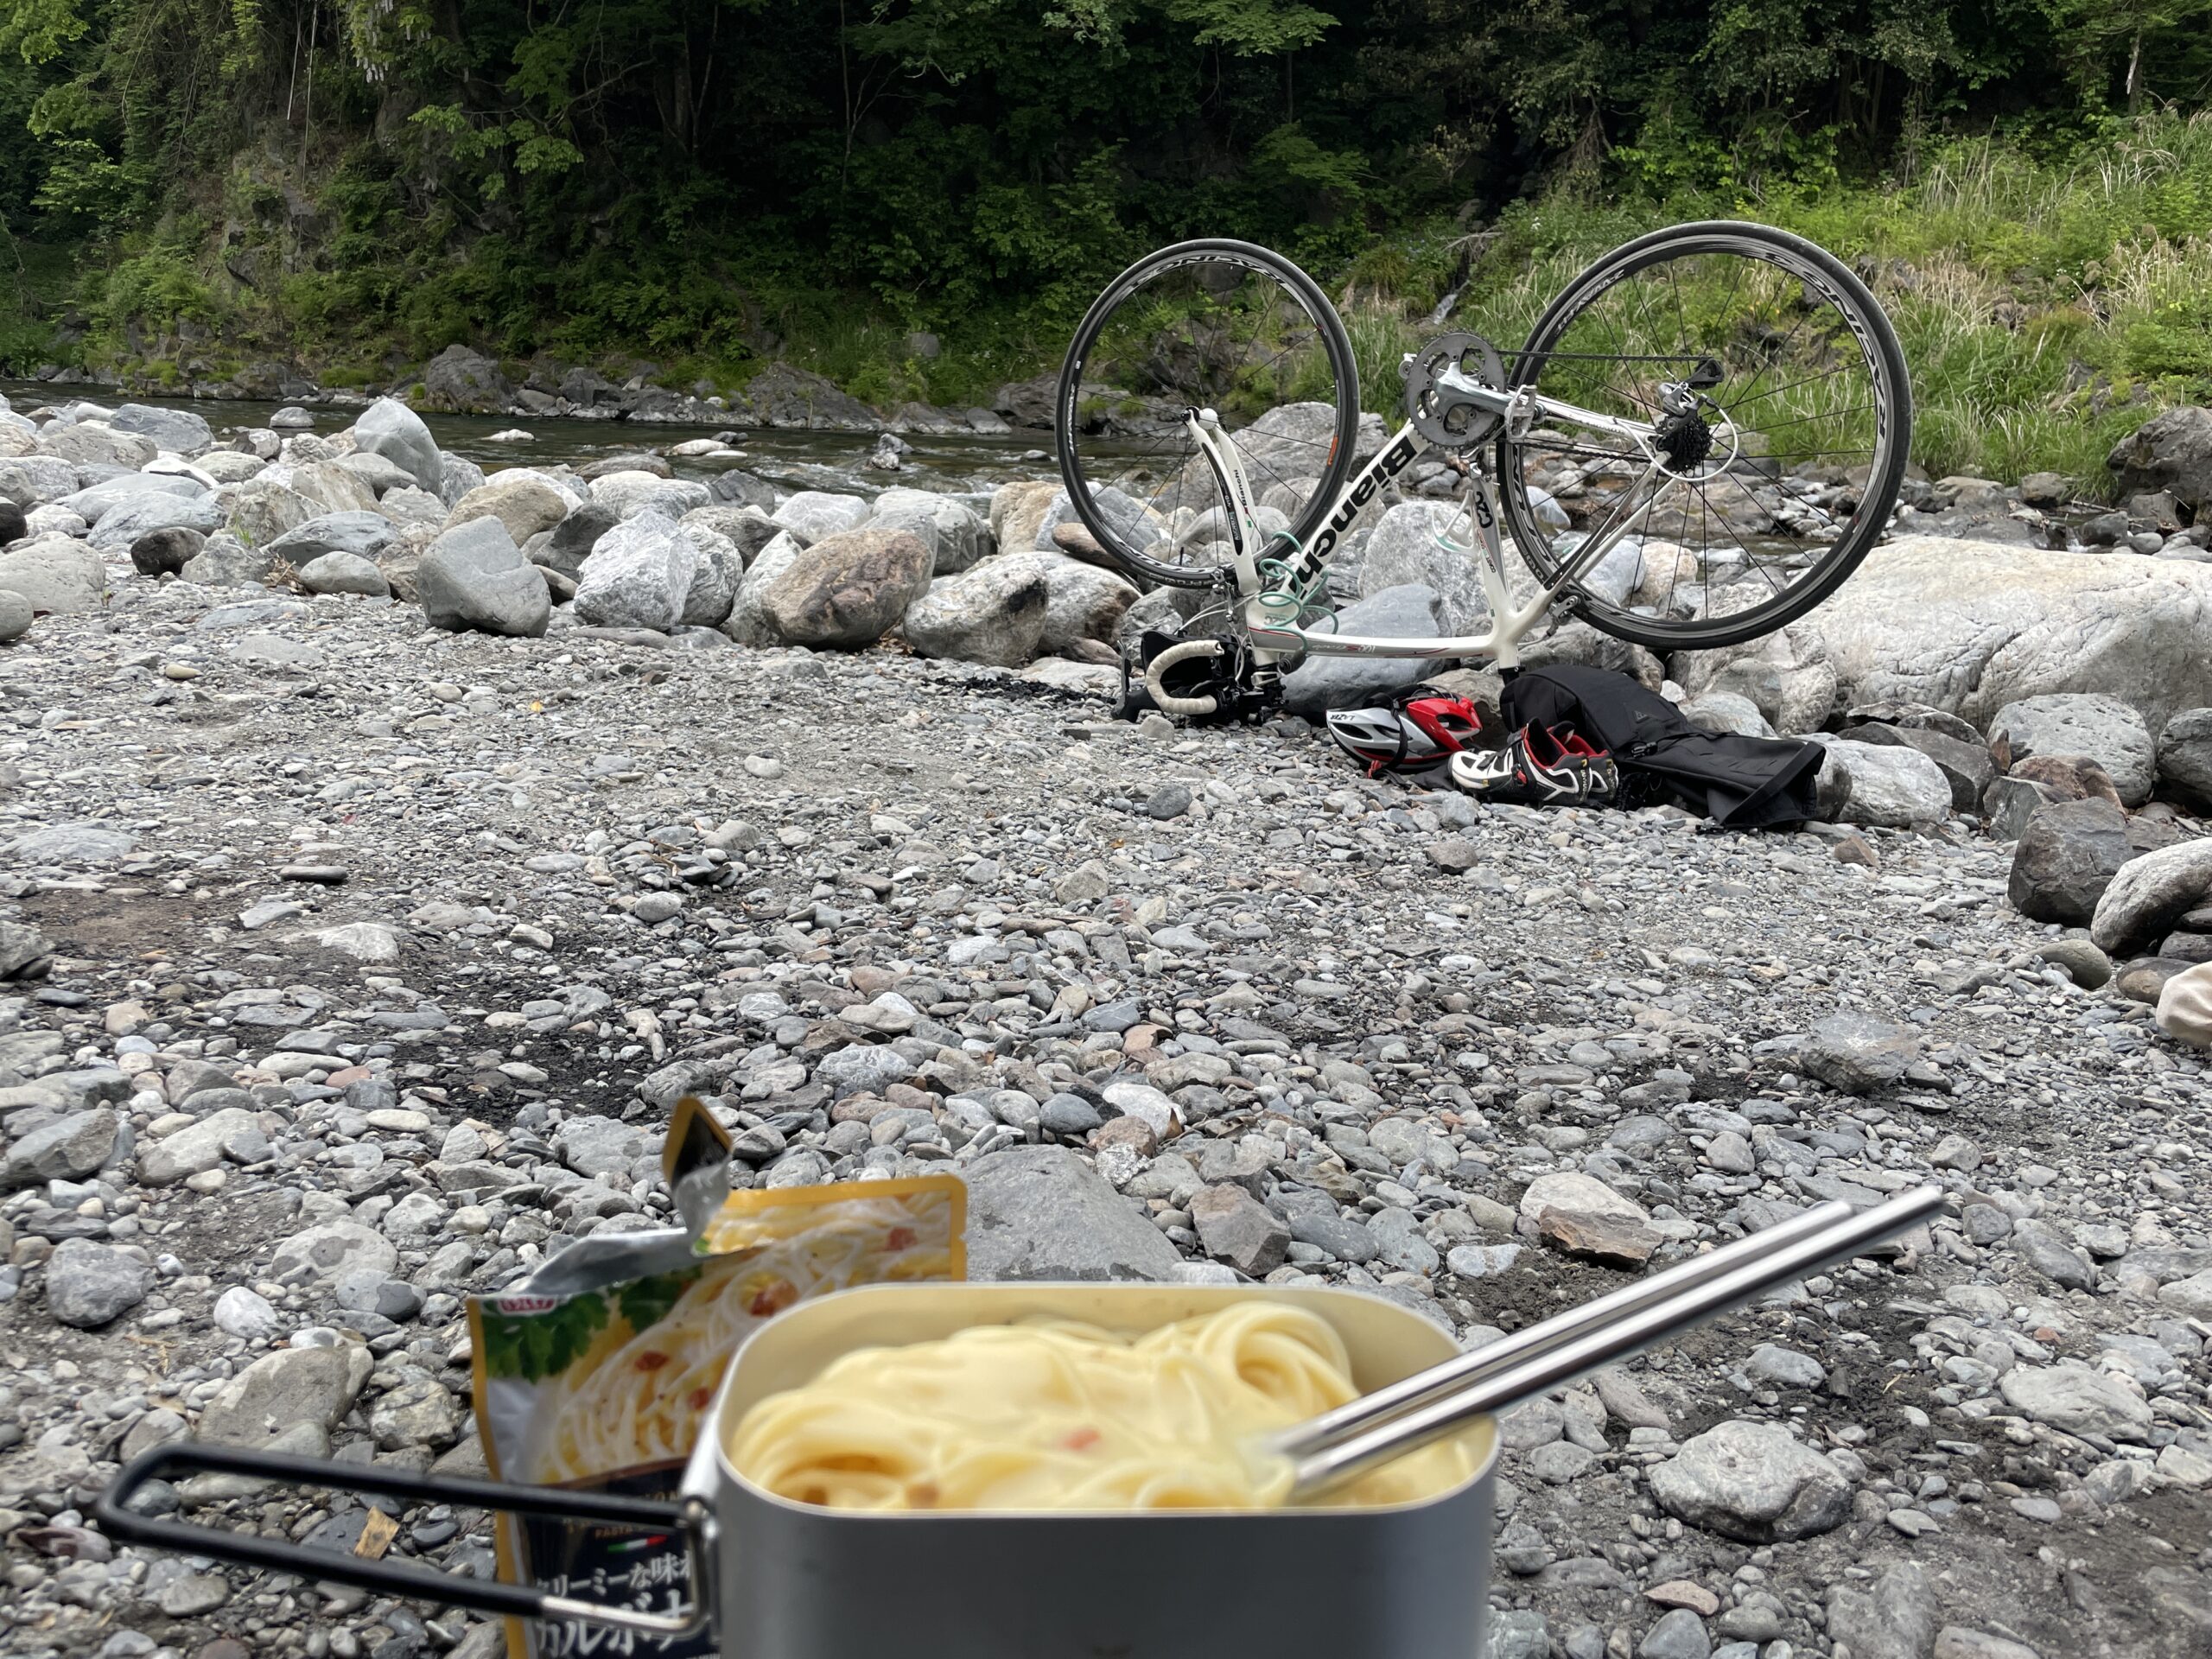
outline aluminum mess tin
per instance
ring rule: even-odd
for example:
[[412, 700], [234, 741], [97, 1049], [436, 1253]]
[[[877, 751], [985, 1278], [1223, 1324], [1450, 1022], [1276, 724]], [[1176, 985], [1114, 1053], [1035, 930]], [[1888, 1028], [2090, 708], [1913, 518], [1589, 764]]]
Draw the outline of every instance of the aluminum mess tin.
[[1385, 1508], [1320, 1507], [1260, 1511], [849, 1513], [791, 1503], [754, 1486], [731, 1465], [724, 1446], [747, 1409], [766, 1395], [809, 1382], [833, 1361], [855, 1349], [935, 1340], [970, 1327], [1049, 1317], [1137, 1332], [1255, 1299], [1297, 1306], [1327, 1321], [1344, 1340], [1363, 1394], [1427, 1369], [1459, 1352], [1447, 1332], [1395, 1303], [1349, 1291], [1325, 1288], [1026, 1283], [879, 1286], [848, 1290], [792, 1308], [760, 1330], [738, 1354], [704, 1420], [682, 1491], [712, 1510], [712, 1609], [720, 1651], [736, 1659], [842, 1659], [902, 1652], [962, 1659], [1220, 1659], [1224, 1653], [1265, 1652], [1273, 1659], [1469, 1659], [1479, 1653], [1486, 1608], [1496, 1436], [1487, 1419], [1463, 1432], [1476, 1471], [1457, 1488], [1427, 1501]]

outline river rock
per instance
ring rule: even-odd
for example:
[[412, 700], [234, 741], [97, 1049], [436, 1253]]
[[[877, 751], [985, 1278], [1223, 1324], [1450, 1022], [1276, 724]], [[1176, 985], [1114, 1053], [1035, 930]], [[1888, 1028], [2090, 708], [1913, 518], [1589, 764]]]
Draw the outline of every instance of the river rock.
[[1685, 1442], [1676, 1456], [1651, 1468], [1652, 1492], [1664, 1510], [1687, 1522], [1746, 1542], [1759, 1544], [1789, 1541], [1833, 1529], [1850, 1516], [1851, 1485], [1834, 1464], [1776, 1425], [1739, 1420], [1727, 1421]]
[[143, 1257], [133, 1250], [74, 1237], [60, 1241], [44, 1269], [48, 1309], [56, 1321], [80, 1329], [92, 1329], [105, 1325], [143, 1300], [151, 1284], [151, 1269]]
[[224, 509], [226, 529], [245, 546], [263, 551], [283, 536], [321, 515], [321, 508], [306, 496], [268, 478], [256, 478], [240, 486], [226, 486], [216, 493], [216, 499]]
[[773, 486], [754, 474], [740, 469], [729, 469], [717, 474], [709, 481], [713, 504], [758, 507], [765, 514], [772, 511], [777, 504], [778, 493]]
[[1251, 1278], [1262, 1278], [1283, 1263], [1291, 1238], [1290, 1230], [1240, 1185], [1224, 1184], [1205, 1187], [1188, 1200], [1186, 1207], [1201, 1243], [1209, 1255]]
[[920, 654], [1018, 668], [1036, 658], [1046, 624], [1050, 590], [1045, 575], [1007, 558], [990, 560], [961, 575], [939, 578], [908, 608], [901, 629], [909, 644]]
[[1177, 1278], [1182, 1260], [1175, 1247], [1086, 1162], [1063, 1147], [1019, 1147], [979, 1158], [968, 1172], [969, 1276], [976, 1281], [1058, 1280], [1090, 1281], [1168, 1281]]
[[1871, 721], [1847, 728], [1840, 735], [1850, 741], [1916, 749], [1935, 762], [1951, 786], [1953, 810], [1963, 814], [1980, 813], [1986, 791], [1999, 774], [1988, 748], [1978, 736], [1965, 741], [1942, 731]]
[[2158, 738], [2156, 754], [2157, 782], [2159, 794], [2179, 802], [2197, 814], [2212, 813], [2212, 708], [2181, 709], [2168, 720]]
[[1772, 634], [1724, 650], [1675, 652], [1669, 664], [1671, 676], [1693, 696], [1713, 690], [1734, 692], [1750, 700], [1778, 734], [1798, 735], [1819, 732], [1836, 707], [1840, 680], [1823, 635], [1812, 626], [1796, 625]]
[[439, 493], [443, 480], [443, 466], [439, 450], [426, 425], [412, 410], [395, 398], [385, 397], [377, 399], [358, 417], [351, 429], [358, 449], [383, 456], [408, 474], [421, 488], [433, 494]]
[[519, 554], [499, 519], [487, 518], [473, 521], [441, 534], [423, 557], [413, 576], [416, 596], [432, 626], [452, 632], [473, 630], [510, 636], [543, 636], [550, 618], [551, 602], [544, 577]]
[[195, 1439], [213, 1444], [260, 1448], [302, 1424], [325, 1439], [353, 1408], [375, 1368], [368, 1349], [356, 1342], [343, 1342], [334, 1347], [283, 1348], [255, 1361], [226, 1383], [202, 1412], [194, 1431]]
[[2124, 806], [2139, 805], [2149, 798], [2156, 765], [2156, 749], [2141, 715], [2111, 696], [2054, 694], [2024, 699], [2001, 708], [1990, 722], [1991, 742], [2007, 744], [2013, 762], [2040, 755], [2086, 756], [2097, 761], [2112, 779]]
[[2154, 730], [2177, 709], [2212, 705], [2212, 568], [2183, 562], [2084, 557], [2078, 554], [1933, 537], [1907, 536], [1877, 548], [1808, 626], [1818, 627], [1847, 694], [1855, 702], [1894, 698], [1942, 708], [1985, 729], [2000, 709], [2031, 697], [2056, 693], [2101, 693], [2133, 707]]
[[338, 464], [334, 459], [291, 465], [288, 487], [308, 500], [320, 512], [368, 512], [377, 505], [376, 493], [359, 474]]
[[[1423, 585], [1440, 595], [1442, 630], [1452, 635], [1480, 632], [1491, 614], [1476, 558], [1441, 545], [1438, 538], [1448, 534], [1462, 543], [1473, 533], [1464, 512], [1452, 502], [1415, 499], [1389, 507], [1376, 524], [1357, 561], [1357, 582], [1362, 597], [1371, 597], [1396, 587]], [[1526, 588], [1527, 580], [1516, 561], [1510, 567]]]
[[582, 565], [599, 541], [620, 521], [610, 508], [595, 501], [588, 501], [571, 509], [539, 543], [527, 550], [531, 562], [575, 579], [580, 578]]
[[139, 435], [153, 441], [160, 450], [182, 456], [192, 456], [210, 447], [213, 440], [208, 423], [198, 414], [189, 411], [128, 403], [117, 408], [106, 418], [107, 425], [118, 431]]
[[203, 586], [234, 586], [261, 583], [269, 578], [276, 563], [268, 549], [250, 546], [226, 530], [207, 538], [199, 553], [190, 558], [178, 573], [182, 581]]
[[1863, 742], [1816, 733], [1811, 740], [1823, 744], [1826, 753], [1817, 782], [1819, 810], [1828, 821], [1897, 828], [1942, 822], [1950, 814], [1955, 798], [1951, 783], [1936, 762], [1915, 747]]
[[389, 596], [391, 588], [385, 576], [374, 561], [347, 551], [332, 551], [316, 556], [299, 569], [300, 583], [310, 593], [321, 594], [354, 594], [378, 597]]
[[259, 1162], [272, 1155], [255, 1111], [244, 1107], [226, 1106], [210, 1110], [204, 1102], [197, 1109], [205, 1114], [197, 1121], [140, 1147], [137, 1155], [139, 1179], [148, 1185], [164, 1185], [217, 1167], [227, 1154], [244, 1163]]
[[327, 553], [343, 553], [373, 561], [397, 540], [397, 529], [390, 519], [373, 511], [357, 509], [321, 515], [283, 534], [266, 545], [270, 556], [302, 569]]
[[[415, 475], [388, 457], [371, 450], [360, 449], [337, 458], [337, 464], [357, 475], [379, 499], [396, 489], [420, 487]], [[204, 457], [200, 464], [206, 467], [214, 457]], [[224, 479], [218, 473], [219, 481], [241, 481]]]
[[495, 361], [471, 347], [457, 343], [445, 348], [423, 366], [422, 381], [425, 400], [429, 408], [463, 413], [496, 413], [504, 411], [513, 400], [513, 388]]
[[322, 1223], [289, 1236], [276, 1247], [268, 1276], [282, 1283], [313, 1283], [338, 1278], [348, 1273], [373, 1270], [388, 1275], [397, 1264], [397, 1249], [381, 1235], [359, 1223], [348, 1220]]
[[1518, 1214], [1536, 1224], [1541, 1236], [1566, 1254], [1584, 1256], [1619, 1266], [1639, 1266], [1656, 1249], [1660, 1238], [1649, 1227], [1649, 1216], [1642, 1207], [1590, 1175], [1571, 1171], [1544, 1174], [1530, 1183], [1519, 1201]]
[[485, 483], [467, 492], [454, 504], [448, 522], [448, 527], [486, 516], [499, 518], [518, 548], [533, 536], [560, 524], [575, 505], [570, 498], [542, 474], [525, 468], [511, 468], [489, 476]]
[[2197, 511], [2200, 523], [2212, 503], [2212, 408], [2184, 405], [2164, 410], [2116, 444], [2107, 458], [2123, 496], [2164, 491]]
[[2212, 837], [2183, 842], [2136, 856], [2123, 865], [2100, 897], [2089, 926], [2094, 944], [2117, 959], [2136, 955], [2168, 934], [2183, 914], [2202, 904], [2212, 893]]
[[666, 634], [681, 622], [700, 561], [698, 550], [667, 512], [655, 510], [625, 521], [602, 535], [582, 565], [575, 599], [575, 614], [582, 620], [601, 626], [651, 629]]
[[1827, 1634], [1840, 1649], [1847, 1649], [1852, 1659], [1929, 1659], [1939, 1619], [1936, 1590], [1918, 1564], [1904, 1561], [1889, 1565], [1866, 1587], [1844, 1580], [1829, 1585], [1827, 1599]]
[[63, 499], [79, 488], [80, 482], [76, 467], [65, 461], [44, 454], [0, 459], [0, 498], [26, 508]]
[[683, 514], [678, 524], [688, 531], [702, 529], [714, 532], [730, 543], [744, 566], [749, 566], [769, 541], [784, 531], [761, 508], [712, 503]]
[[691, 480], [664, 479], [644, 470], [627, 470], [606, 474], [590, 480], [590, 499], [624, 521], [657, 509], [672, 519], [709, 502], [706, 486]]
[[2115, 1376], [2078, 1365], [2061, 1364], [2048, 1366], [2014, 1366], [1999, 1379], [1999, 1389], [2005, 1402], [2033, 1419], [2072, 1434], [2094, 1434], [2117, 1440], [2147, 1440], [2153, 1420], [2149, 1405]]
[[798, 492], [787, 499], [770, 515], [774, 521], [805, 546], [825, 537], [857, 528], [870, 518], [870, 505], [861, 497], [811, 490]]
[[93, 548], [105, 553], [128, 549], [133, 542], [150, 531], [170, 528], [186, 528], [206, 534], [226, 523], [226, 514], [212, 497], [148, 494], [107, 512], [87, 537]]
[[703, 524], [693, 526], [679, 521], [677, 532], [695, 548], [698, 558], [691, 585], [684, 601], [682, 623], [685, 627], [717, 628], [728, 617], [745, 569], [740, 551], [729, 540]]
[[137, 470], [155, 459], [159, 448], [150, 438], [119, 431], [100, 420], [82, 420], [74, 422], [56, 421], [41, 429], [38, 440], [40, 449], [48, 455], [69, 461], [79, 467], [112, 467]]
[[1808, 1073], [1842, 1092], [1860, 1096], [1899, 1081], [1920, 1056], [1920, 1038], [1911, 1028], [1853, 1013], [1839, 1013], [1815, 1023], [1800, 1050], [1799, 1062]]
[[48, 538], [20, 543], [0, 556], [0, 588], [20, 594], [35, 611], [54, 613], [76, 613], [99, 611], [106, 594], [105, 569], [99, 555], [81, 542]]
[[1084, 641], [1108, 641], [1138, 596], [1136, 588], [1121, 575], [1055, 552], [1027, 551], [1002, 554], [986, 563], [1006, 566], [1006, 581], [1021, 573], [1042, 577], [1047, 590], [1046, 615], [1037, 646], [1041, 654], [1073, 655]]
[[76, 1112], [19, 1135], [8, 1146], [4, 1163], [0, 1163], [0, 1191], [48, 1180], [79, 1181], [96, 1174], [116, 1152], [121, 1122], [112, 1109], [104, 1105]]
[[54, 505], [76, 513], [88, 524], [97, 524], [106, 513], [156, 497], [194, 499], [209, 493], [205, 484], [197, 478], [165, 474], [129, 473], [64, 496]]
[[[1387, 700], [1392, 694], [1422, 681], [1442, 664], [1432, 659], [1316, 655], [1284, 677], [1285, 709], [1293, 714], [1314, 715], [1333, 709], [1364, 707]], [[1434, 637], [1442, 628], [1443, 601], [1434, 589], [1418, 584], [1409, 584], [1370, 594], [1338, 611], [1335, 632], [1392, 638]]]
[[993, 550], [988, 526], [982, 516], [961, 502], [938, 493], [895, 487], [880, 494], [866, 523], [871, 528], [904, 530], [914, 535], [931, 550], [933, 575], [942, 578], [964, 572]]
[[785, 644], [859, 648], [872, 645], [903, 617], [906, 610], [928, 588], [930, 550], [915, 537], [902, 531], [861, 529], [829, 533], [804, 549], [781, 572], [757, 589], [760, 611], [778, 639]]
[[29, 632], [35, 619], [31, 603], [23, 594], [12, 589], [0, 588], [0, 644], [11, 644]]
[[2013, 906], [2031, 919], [2078, 926], [2088, 923], [2103, 893], [2122, 865], [2135, 855], [2128, 842], [2126, 817], [2103, 799], [2087, 799], [2043, 805], [2030, 817], [2017, 842], [2006, 890]]
[[156, 579], [164, 575], [179, 575], [204, 551], [207, 538], [201, 531], [182, 527], [170, 527], [149, 531], [130, 543], [130, 555], [133, 568], [139, 575]]
[[1678, 707], [1689, 723], [1704, 730], [1768, 739], [1774, 737], [1775, 732], [1757, 704], [1739, 693], [1724, 690], [1710, 690], [1686, 699]]

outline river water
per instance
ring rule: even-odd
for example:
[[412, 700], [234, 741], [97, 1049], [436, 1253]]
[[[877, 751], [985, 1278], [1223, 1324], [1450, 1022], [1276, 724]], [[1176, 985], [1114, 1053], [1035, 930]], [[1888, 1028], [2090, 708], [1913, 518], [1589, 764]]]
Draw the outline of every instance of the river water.
[[[988, 490], [1010, 480], [1050, 476], [1056, 471], [1041, 433], [1018, 433], [1009, 436], [901, 435], [909, 447], [899, 472], [865, 469], [860, 464], [876, 442], [872, 434], [737, 427], [745, 460], [709, 461], [670, 457], [677, 476], [706, 479], [731, 467], [741, 467], [790, 489], [806, 488], [871, 493], [899, 484], [944, 491]], [[662, 450], [709, 433], [699, 426], [573, 419], [435, 414], [423, 416], [439, 444], [489, 469], [513, 466], [583, 464], [611, 454], [644, 449]], [[190, 410], [204, 417], [219, 436], [226, 429], [265, 428], [278, 403], [129, 396], [103, 388], [0, 379], [0, 389], [18, 412], [83, 399], [112, 407], [126, 401]], [[352, 424], [357, 408], [302, 404], [321, 433], [335, 433]], [[493, 442], [493, 434], [519, 429], [533, 435], [529, 442]]]

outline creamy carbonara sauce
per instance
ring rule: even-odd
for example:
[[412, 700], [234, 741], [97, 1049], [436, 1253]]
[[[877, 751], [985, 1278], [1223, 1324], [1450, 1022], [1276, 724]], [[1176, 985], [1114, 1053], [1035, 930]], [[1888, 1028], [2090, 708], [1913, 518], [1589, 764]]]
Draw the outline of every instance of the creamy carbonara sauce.
[[[855, 1351], [834, 1362], [810, 1384], [764, 1398], [746, 1413], [727, 1442], [732, 1464], [756, 1485], [792, 1501], [836, 1509], [873, 1510], [1101, 1510], [1277, 1508], [1287, 1500], [1288, 1466], [1251, 1454], [1256, 1439], [1355, 1398], [1347, 1353], [1334, 1328], [1313, 1314], [1281, 1304], [1252, 1300], [1131, 1338], [1080, 1324], [1052, 1322], [974, 1327], [936, 1342]], [[1413, 1452], [1327, 1496], [1327, 1506], [1377, 1506], [1427, 1498], [1452, 1488], [1474, 1472], [1465, 1437]]]

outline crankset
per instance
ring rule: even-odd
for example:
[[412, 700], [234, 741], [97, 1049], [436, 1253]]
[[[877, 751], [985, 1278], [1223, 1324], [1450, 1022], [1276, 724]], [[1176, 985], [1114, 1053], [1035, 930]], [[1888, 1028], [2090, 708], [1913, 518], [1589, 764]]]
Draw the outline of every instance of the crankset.
[[1447, 450], [1468, 448], [1493, 436], [1502, 417], [1469, 401], [1459, 389], [1470, 383], [1491, 390], [1503, 390], [1506, 377], [1499, 352], [1489, 340], [1469, 332], [1454, 332], [1440, 336], [1402, 360], [1405, 414], [1416, 432], [1430, 444]]

